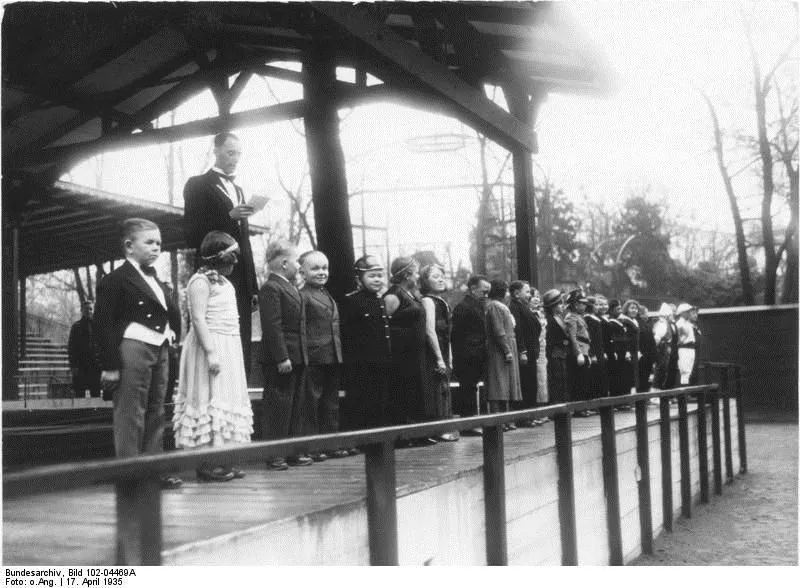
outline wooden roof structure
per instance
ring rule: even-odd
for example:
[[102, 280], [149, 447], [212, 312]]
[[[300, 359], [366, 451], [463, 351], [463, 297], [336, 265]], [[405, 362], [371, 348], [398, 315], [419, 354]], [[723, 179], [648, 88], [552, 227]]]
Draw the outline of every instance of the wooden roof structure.
[[[308, 73], [279, 66], [284, 61], [303, 61], [310, 46], [322, 40], [335, 51], [338, 65], [356, 68], [355, 82], [336, 81], [335, 98], [343, 106], [379, 100], [399, 100], [424, 108], [449, 113], [477, 128], [504, 146], [536, 151], [535, 134], [530, 127], [486, 97], [483, 84], [499, 85], [526, 96], [534, 106], [549, 92], [606, 93], [613, 85], [612, 74], [561, 5], [547, 2], [388, 2], [366, 3], [315, 2], [95, 3], [19, 3], [6, 6], [2, 27], [2, 151], [4, 208], [32, 216], [37, 228], [21, 235], [24, 251], [28, 242], [67, 226], [57, 210], [68, 209], [85, 233], [110, 243], [109, 213], [136, 209], [145, 203], [130, 200], [127, 208], [107, 194], [54, 184], [59, 177], [81, 160], [104, 151], [210, 135], [228, 129], [303, 117], [307, 107], [303, 99], [231, 114], [231, 106], [252, 76], [263, 75], [301, 82]], [[220, 116], [164, 128], [154, 128], [154, 120], [206, 89], [214, 92]], [[52, 242], [53, 259], [37, 263], [27, 252], [22, 256], [23, 274], [81, 263], [97, 263], [93, 256], [104, 249], [91, 246], [84, 257], [57, 257], [62, 249]], [[76, 206], [97, 217], [95, 223], [77, 215]], [[167, 214], [159, 205], [151, 204], [153, 215]], [[368, 85], [367, 73], [381, 81]]]

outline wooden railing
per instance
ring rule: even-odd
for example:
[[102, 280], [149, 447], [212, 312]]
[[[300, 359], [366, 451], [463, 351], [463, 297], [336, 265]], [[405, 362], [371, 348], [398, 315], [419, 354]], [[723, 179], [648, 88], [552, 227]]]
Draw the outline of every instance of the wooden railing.
[[[688, 403], [690, 396], [697, 401], [701, 502], [709, 501], [705, 403], [711, 402], [715, 492], [721, 494], [719, 401], [723, 400], [726, 413], [732, 394], [729, 379], [724, 387], [712, 384], [555, 405], [541, 408], [419, 424], [253, 443], [229, 448], [186, 451], [124, 459], [114, 459], [34, 469], [4, 476], [5, 499], [102, 483], [116, 483], [117, 517], [117, 565], [160, 565], [162, 548], [162, 527], [160, 475], [195, 468], [207, 461], [219, 463], [243, 463], [268, 460], [271, 456], [288, 455], [357, 445], [364, 450], [367, 488], [367, 513], [370, 561], [372, 565], [398, 565], [398, 549], [395, 456], [395, 441], [429, 436], [483, 426], [483, 468], [485, 504], [486, 556], [488, 565], [507, 565], [505, 468], [502, 425], [523, 419], [550, 417], [554, 423], [557, 462], [560, 529], [563, 565], [578, 565], [571, 419], [574, 411], [595, 410], [600, 412], [603, 473], [607, 506], [609, 565], [623, 565], [623, 557], [614, 406], [635, 403], [635, 427], [637, 440], [639, 512], [642, 552], [651, 553], [653, 540], [647, 410], [647, 403], [654, 398], [660, 401], [662, 492], [664, 529], [672, 531], [672, 464], [670, 398], [677, 398], [678, 410], [682, 514], [691, 517], [691, 494]], [[739, 418], [739, 449], [743, 472], [746, 468], [743, 422], [741, 416], [741, 387], [735, 393]], [[726, 441], [730, 439], [730, 418], [724, 418]], [[726, 443], [726, 464], [731, 447]]]

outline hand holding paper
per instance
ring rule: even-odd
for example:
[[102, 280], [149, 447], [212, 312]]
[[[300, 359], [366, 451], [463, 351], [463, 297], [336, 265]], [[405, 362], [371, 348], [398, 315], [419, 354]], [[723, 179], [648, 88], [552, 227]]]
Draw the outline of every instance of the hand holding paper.
[[269, 200], [269, 196], [258, 194], [253, 194], [250, 198], [247, 203], [251, 207], [252, 207], [254, 212], [258, 212], [264, 208]]

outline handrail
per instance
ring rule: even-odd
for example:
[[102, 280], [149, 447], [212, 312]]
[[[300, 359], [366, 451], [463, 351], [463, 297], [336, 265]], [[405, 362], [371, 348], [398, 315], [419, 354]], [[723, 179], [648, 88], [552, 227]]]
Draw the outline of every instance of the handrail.
[[[614, 406], [635, 404], [641, 544], [642, 553], [651, 553], [653, 536], [650, 482], [647, 402], [659, 398], [662, 453], [671, 456], [670, 435], [664, 436], [665, 418], [670, 421], [669, 399], [678, 398], [682, 511], [691, 517], [687, 398], [695, 395], [698, 405], [698, 431], [705, 441], [705, 402], [710, 401], [717, 417], [712, 419], [715, 457], [719, 455], [719, 401], [724, 398], [725, 411], [733, 394], [726, 378], [722, 387], [715, 383], [622, 396], [567, 403], [533, 409], [391, 427], [252, 443], [230, 448], [194, 450], [122, 459], [111, 459], [33, 469], [4, 476], [3, 485], [6, 499], [102, 483], [115, 483], [117, 508], [117, 565], [157, 565], [161, 563], [162, 535], [161, 491], [156, 476], [169, 472], [194, 468], [206, 461], [244, 463], [315, 450], [335, 449], [344, 446], [362, 446], [365, 456], [366, 500], [370, 561], [372, 565], [398, 565], [395, 441], [483, 427], [483, 465], [486, 542], [486, 560], [489, 565], [507, 565], [505, 482], [503, 424], [519, 420], [553, 416], [558, 471], [558, 503], [563, 565], [578, 565], [577, 534], [571, 421], [573, 412], [592, 409], [600, 412], [610, 565], [622, 565], [623, 554], [615, 441]], [[730, 438], [730, 419], [724, 419], [726, 443]], [[715, 483], [720, 477], [719, 457], [715, 458]], [[707, 487], [708, 470], [701, 467], [699, 474]], [[663, 520], [665, 529], [671, 528], [671, 515]], [[671, 483], [662, 487], [663, 493], [672, 493]], [[740, 404], [741, 390], [739, 385], [734, 398]], [[747, 460], [740, 452], [743, 471]]]
[[84, 462], [34, 468], [4, 475], [3, 488], [5, 498], [64, 490], [100, 483], [109, 483], [197, 468], [205, 462], [236, 463], [264, 460], [273, 455], [290, 455], [339, 448], [343, 446], [357, 446], [435, 436], [446, 432], [459, 431], [481, 427], [499, 426], [520, 420], [548, 417], [585, 410], [597, 410], [637, 401], [717, 391], [717, 384], [711, 384], [584, 401], [558, 404], [540, 408], [489, 414], [490, 415], [427, 422], [416, 424], [256, 442], [234, 447], [192, 450], [124, 458], [110, 458]]

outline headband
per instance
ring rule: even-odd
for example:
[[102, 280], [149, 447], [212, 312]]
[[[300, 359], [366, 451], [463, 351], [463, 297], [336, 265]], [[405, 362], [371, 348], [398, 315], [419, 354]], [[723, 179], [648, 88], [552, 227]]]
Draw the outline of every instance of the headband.
[[210, 256], [202, 257], [203, 261], [210, 261], [220, 259], [229, 254], [234, 252], [238, 252], [239, 248], [238, 243], [234, 243], [228, 247], [224, 250]]
[[415, 264], [416, 262], [414, 259], [407, 264], [401, 268], [400, 268], [395, 271], [391, 273], [392, 277], [394, 277], [401, 274], [407, 270]]

